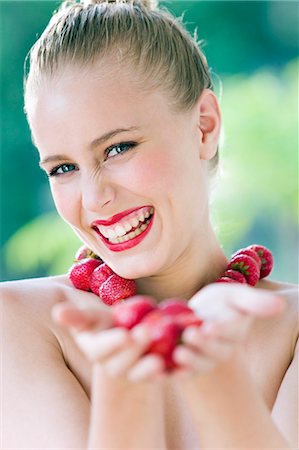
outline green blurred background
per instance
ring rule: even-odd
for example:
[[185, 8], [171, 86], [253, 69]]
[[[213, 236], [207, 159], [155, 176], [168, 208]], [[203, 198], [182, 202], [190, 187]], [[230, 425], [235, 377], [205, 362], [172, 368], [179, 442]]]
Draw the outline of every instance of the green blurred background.
[[[268, 246], [274, 252], [275, 266], [270, 278], [298, 283], [298, 28], [298, 1], [170, 1], [161, 3], [176, 15], [184, 13], [184, 21], [191, 32], [197, 27], [198, 39], [204, 39], [203, 49], [212, 69], [223, 115], [224, 129], [224, 142], [221, 148], [221, 170], [212, 190], [211, 205], [213, 221], [219, 239], [228, 256], [241, 246], [258, 243]], [[2, 118], [1, 147], [1, 279], [6, 280], [64, 273], [72, 262], [74, 253], [80, 243], [55, 212], [46, 177], [38, 167], [38, 155], [31, 142], [30, 134], [23, 111], [22, 85], [23, 65], [26, 54], [47, 23], [53, 11], [61, 3], [56, 1], [1, 1], [1, 114]]]

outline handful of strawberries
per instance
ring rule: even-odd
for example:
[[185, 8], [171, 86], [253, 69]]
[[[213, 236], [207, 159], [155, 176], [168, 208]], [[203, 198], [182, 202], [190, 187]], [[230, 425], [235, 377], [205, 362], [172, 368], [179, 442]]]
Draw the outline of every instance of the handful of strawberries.
[[[176, 299], [166, 299], [157, 305], [153, 297], [141, 296], [136, 296], [136, 284], [134, 280], [124, 279], [118, 275], [105, 263], [87, 247], [83, 246], [78, 251], [76, 255], [76, 261], [69, 271], [69, 278], [73, 285], [78, 289], [92, 292], [99, 296], [104, 303], [113, 307], [114, 326], [130, 329], [141, 323], [147, 326], [151, 339], [151, 343], [146, 353], [153, 353], [161, 355], [165, 362], [166, 371], [176, 367], [172, 357], [173, 350], [181, 341], [181, 336], [184, 329], [189, 326], [200, 326], [203, 322], [193, 310], [189, 308], [184, 300]], [[246, 283], [254, 287], [259, 279], [266, 277], [271, 272], [273, 265], [273, 255], [266, 247], [259, 245], [251, 245], [233, 254], [225, 272], [216, 282], [235, 283]]]
[[145, 296], [136, 296], [126, 301], [112, 305], [112, 309], [114, 320], [114, 326], [129, 329], [133, 329], [137, 324], [142, 324], [146, 326], [150, 335], [150, 344], [145, 354], [152, 353], [157, 354], [163, 357], [165, 363], [165, 367], [168, 371], [174, 368], [175, 364], [172, 358], [173, 349], [181, 342], [181, 336], [184, 329], [188, 326], [200, 326], [203, 322], [187, 304], [183, 300], [177, 299], [166, 299], [157, 305], [153, 298]]

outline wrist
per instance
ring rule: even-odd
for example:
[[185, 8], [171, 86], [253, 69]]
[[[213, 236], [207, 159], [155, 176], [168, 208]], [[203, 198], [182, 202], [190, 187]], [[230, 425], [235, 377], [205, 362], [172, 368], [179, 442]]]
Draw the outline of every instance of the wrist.
[[203, 374], [191, 376], [178, 382], [179, 388], [193, 414], [199, 422], [206, 424], [210, 417], [221, 417], [231, 411], [232, 414], [246, 406], [248, 401], [254, 398], [259, 402], [261, 401], [260, 394], [250, 375], [245, 358], [240, 349], [236, 349], [229, 359], [220, 363], [211, 370]]
[[[106, 374], [100, 364], [95, 364], [93, 370], [91, 425], [89, 440], [89, 445], [92, 449], [95, 446], [107, 448], [128, 448], [132, 449], [149, 448], [165, 448], [164, 435], [165, 437], [163, 417], [162, 389], [161, 382], [152, 382], [148, 381], [135, 383], [128, 380], [124, 377], [112, 377]], [[115, 426], [117, 423], [117, 433], [111, 433]]]
[[222, 363], [206, 374], [189, 379], [179, 384], [183, 396], [191, 412], [200, 440], [202, 449], [215, 448], [237, 448], [241, 449], [256, 448], [289, 448], [287, 443], [277, 429], [271, 418], [270, 412], [251, 376], [244, 355], [239, 348], [230, 359]]

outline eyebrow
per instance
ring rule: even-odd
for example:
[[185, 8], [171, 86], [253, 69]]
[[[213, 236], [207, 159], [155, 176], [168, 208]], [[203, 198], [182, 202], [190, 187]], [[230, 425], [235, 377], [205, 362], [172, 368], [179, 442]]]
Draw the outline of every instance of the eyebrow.
[[[108, 140], [121, 133], [129, 131], [135, 131], [139, 129], [139, 127], [133, 126], [132, 127], [126, 128], [119, 128], [111, 130], [105, 133], [101, 136], [93, 140], [90, 145], [90, 149], [92, 150], [98, 146], [104, 143]], [[45, 164], [52, 161], [56, 161], [65, 160], [69, 159], [69, 157], [65, 155], [61, 155], [57, 154], [58, 155], [53, 155], [45, 158], [39, 162], [39, 166], [41, 167]]]

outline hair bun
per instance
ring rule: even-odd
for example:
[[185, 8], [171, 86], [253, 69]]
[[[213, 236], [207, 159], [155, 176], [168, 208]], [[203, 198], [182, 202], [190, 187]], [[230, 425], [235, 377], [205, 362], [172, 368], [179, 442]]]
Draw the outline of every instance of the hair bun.
[[136, 5], [141, 5], [147, 9], [150, 10], [154, 10], [157, 8], [158, 4], [158, 0], [81, 0], [81, 2], [85, 5], [83, 6], [94, 5], [104, 3], [110, 4], [108, 3], [120, 4], [124, 3]]

